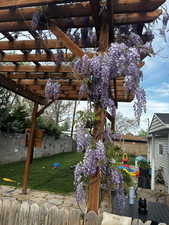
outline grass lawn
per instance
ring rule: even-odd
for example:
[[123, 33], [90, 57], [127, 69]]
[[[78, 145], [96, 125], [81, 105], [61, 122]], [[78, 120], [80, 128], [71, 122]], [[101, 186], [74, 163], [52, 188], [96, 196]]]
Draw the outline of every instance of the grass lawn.
[[[67, 193], [72, 192], [74, 191], [73, 182], [73, 171], [74, 170], [70, 169], [70, 166], [74, 165], [81, 159], [81, 155], [78, 153], [73, 152], [69, 153], [62, 153], [49, 157], [42, 158], [33, 160], [30, 171], [29, 183], [28, 187], [32, 189], [34, 189], [53, 192], [58, 193]], [[21, 186], [24, 167], [24, 162], [16, 162], [18, 163], [13, 163], [4, 165], [0, 165], [0, 177], [10, 178], [14, 180], [16, 180], [19, 185], [17, 186]], [[0, 180], [0, 185], [12, 185], [16, 186], [16, 183], [6, 182], [1, 179]], [[58, 162], [62, 165], [58, 168], [54, 168], [53, 169], [52, 164]]]

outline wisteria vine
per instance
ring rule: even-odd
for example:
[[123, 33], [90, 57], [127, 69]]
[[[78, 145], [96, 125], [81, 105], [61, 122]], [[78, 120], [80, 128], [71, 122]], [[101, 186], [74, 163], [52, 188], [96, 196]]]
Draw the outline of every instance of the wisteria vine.
[[[153, 33], [148, 28], [144, 33], [142, 38], [137, 34], [128, 26], [122, 26], [117, 31], [117, 35], [120, 41], [116, 41], [112, 43], [105, 53], [98, 54], [91, 58], [87, 55], [85, 55], [74, 62], [74, 70], [82, 76], [84, 81], [81, 86], [79, 93], [80, 97], [87, 96], [92, 103], [101, 105], [104, 110], [108, 108], [112, 115], [115, 115], [116, 111], [116, 105], [114, 99], [112, 98], [111, 91], [112, 81], [120, 76], [124, 76], [124, 86], [127, 92], [131, 92], [135, 97], [134, 105], [133, 106], [136, 118], [139, 123], [142, 112], [146, 110], [146, 98], [144, 89], [139, 87], [139, 82], [142, 77], [142, 73], [140, 69], [141, 60], [148, 55], [153, 54], [152, 46], [151, 43], [154, 37]], [[109, 160], [107, 157], [105, 150], [105, 146], [103, 142], [99, 141], [94, 144], [92, 137], [83, 124], [77, 129], [77, 149], [84, 152], [84, 159], [77, 165], [74, 173], [76, 190], [77, 201], [79, 202], [84, 201], [86, 184], [91, 176], [94, 176], [98, 170], [101, 175], [104, 188], [108, 189], [112, 189], [116, 191], [116, 195], [117, 203], [121, 208], [124, 203], [124, 183], [122, 174], [116, 168], [112, 168]], [[109, 128], [104, 130], [103, 141], [113, 144], [113, 141], [121, 138], [119, 134], [112, 134]]]
[[125, 80], [124, 86], [127, 91], [132, 93], [135, 95], [136, 99], [134, 106], [135, 115], [139, 124], [141, 114], [143, 110], [143, 106], [145, 109], [146, 97], [144, 91], [140, 91], [139, 82], [142, 77], [142, 73], [140, 69], [140, 65], [141, 61], [144, 57], [153, 53], [151, 42], [154, 36], [150, 30], [148, 30], [144, 33], [144, 37], [146, 37], [146, 42], [144, 42], [140, 36], [134, 32], [130, 32], [128, 36], [122, 36], [123, 42], [116, 42], [112, 43], [107, 52], [99, 54], [91, 58], [87, 55], [84, 55], [81, 59], [77, 59], [74, 63], [74, 68], [77, 73], [81, 74], [84, 80], [80, 88], [80, 97], [87, 95], [90, 100], [96, 104], [100, 104], [104, 109], [109, 108], [113, 115], [116, 109], [114, 100], [112, 99], [111, 92], [112, 81], [118, 77], [123, 76]]

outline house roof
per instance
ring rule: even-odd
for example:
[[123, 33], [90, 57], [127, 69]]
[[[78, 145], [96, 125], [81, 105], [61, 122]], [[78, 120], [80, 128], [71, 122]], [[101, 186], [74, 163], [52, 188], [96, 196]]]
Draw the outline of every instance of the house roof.
[[146, 137], [138, 136], [126, 135], [122, 135], [121, 138], [121, 140], [124, 140], [126, 142], [134, 142], [143, 143], [147, 143], [147, 141]]
[[169, 113], [155, 113], [157, 116], [163, 123], [168, 124], [169, 124]]
[[149, 129], [149, 134], [156, 132], [162, 132], [169, 129], [169, 113], [155, 113], [153, 116]]

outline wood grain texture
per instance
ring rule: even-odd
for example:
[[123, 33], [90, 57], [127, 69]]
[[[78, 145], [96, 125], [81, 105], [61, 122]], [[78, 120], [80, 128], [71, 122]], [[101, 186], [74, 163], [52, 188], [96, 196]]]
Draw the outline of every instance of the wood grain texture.
[[[135, 23], [146, 23], [154, 21], [155, 19], [159, 17], [162, 11], [157, 9], [158, 10], [156, 10], [149, 12], [140, 12], [126, 13], [112, 14], [113, 23], [116, 25], [130, 24]], [[86, 27], [94, 27], [94, 21], [92, 17], [89, 17], [89, 19], [88, 23], [84, 24], [84, 17], [74, 17], [71, 19], [71, 23], [68, 23], [68, 22], [67, 18], [63, 18], [57, 19], [55, 20], [58, 27], [62, 29]], [[24, 22], [23, 21], [17, 22], [6, 22], [0, 23], [0, 32], [6, 32], [23, 31], [32, 30], [31, 23], [29, 20]], [[44, 30], [48, 28], [49, 27], [46, 25], [42, 27], [40, 27], [37, 29]]]

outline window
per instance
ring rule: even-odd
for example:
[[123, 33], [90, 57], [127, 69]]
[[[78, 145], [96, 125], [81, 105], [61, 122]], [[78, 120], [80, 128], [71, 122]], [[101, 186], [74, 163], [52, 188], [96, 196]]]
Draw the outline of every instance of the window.
[[161, 144], [159, 144], [159, 154], [162, 155], [163, 155], [164, 149], [163, 145]]

